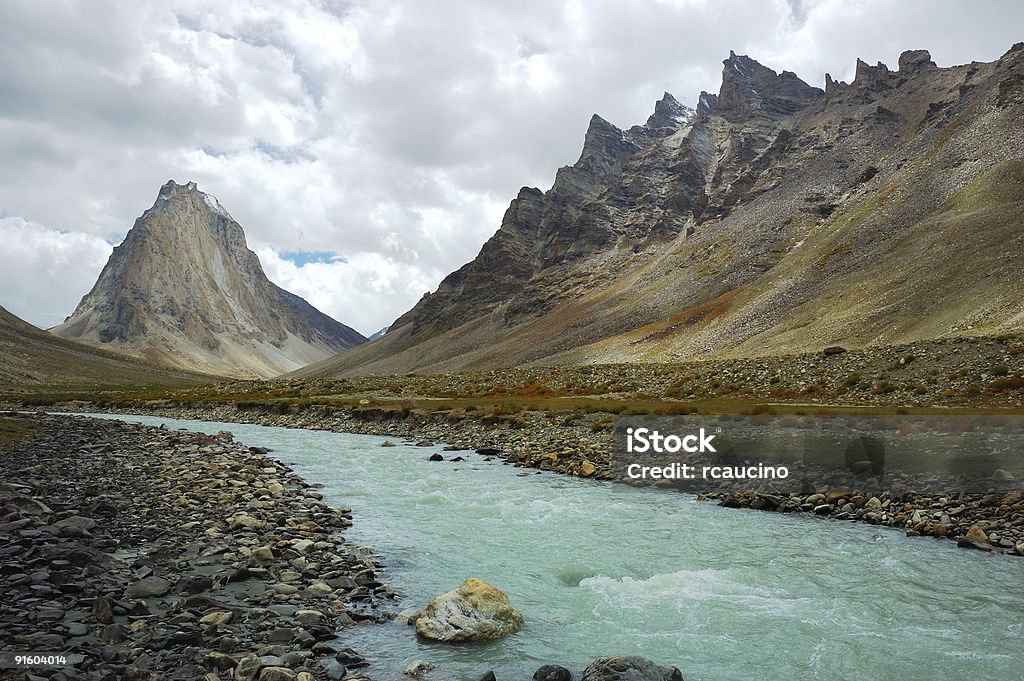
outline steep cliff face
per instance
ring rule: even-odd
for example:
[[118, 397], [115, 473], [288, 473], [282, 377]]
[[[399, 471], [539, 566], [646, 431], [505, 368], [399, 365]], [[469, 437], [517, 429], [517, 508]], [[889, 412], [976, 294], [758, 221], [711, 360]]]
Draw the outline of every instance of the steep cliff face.
[[1024, 325], [1024, 202], [1024, 43], [995, 61], [939, 69], [923, 49], [903, 53], [896, 71], [859, 62], [853, 83], [836, 82], [826, 74], [824, 90], [809, 86], [789, 71], [778, 74], [747, 57], [733, 54], [725, 60], [719, 93], [699, 95], [696, 110], [687, 109], [666, 93], [645, 125], [622, 130], [595, 115], [590, 124], [578, 162], [558, 170], [551, 190], [523, 189], [478, 257], [444, 280], [439, 288], [393, 324], [385, 338], [304, 371], [310, 373], [435, 371], [542, 363], [584, 363], [766, 355], [815, 350], [832, 343], [858, 347], [945, 336], [1020, 330]]
[[193, 182], [182, 186], [171, 181], [162, 187], [154, 206], [139, 217], [122, 244], [116, 247], [97, 282], [67, 321], [51, 330], [59, 336], [117, 350], [163, 364], [221, 375], [241, 377], [270, 377], [315, 362], [364, 342], [362, 335], [322, 313], [302, 299], [274, 285], [266, 277], [255, 254], [247, 248], [243, 231], [214, 197], [199, 191]]

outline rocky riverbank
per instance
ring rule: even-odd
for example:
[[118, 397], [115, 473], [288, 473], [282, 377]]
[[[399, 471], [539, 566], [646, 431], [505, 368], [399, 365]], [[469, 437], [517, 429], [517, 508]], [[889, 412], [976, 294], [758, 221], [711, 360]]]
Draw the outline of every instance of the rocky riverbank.
[[[419, 444], [446, 444], [449, 450], [470, 450], [504, 460], [507, 464], [596, 479], [614, 480], [612, 431], [615, 414], [567, 412], [519, 412], [512, 414], [486, 414], [474, 411], [433, 411], [368, 408], [341, 410], [319, 406], [283, 409], [223, 404], [219, 405], [135, 408], [138, 412], [169, 417], [404, 437]], [[966, 491], [951, 485], [933, 493], [914, 492], [912, 487], [880, 488], [855, 475], [839, 475], [784, 494], [770, 488], [752, 489], [704, 488], [702, 498], [728, 507], [791, 513], [805, 512], [839, 521], [857, 521], [899, 529], [910, 535], [955, 540], [961, 547], [1024, 557], [1024, 494], [1018, 481], [1005, 481], [984, 492]]]
[[65, 655], [65, 666], [22, 666], [0, 671], [6, 678], [66, 680], [73, 679], [227, 679], [270, 681], [358, 678], [365, 659], [345, 644], [344, 629], [377, 619], [375, 604], [388, 602], [394, 594], [374, 576], [377, 566], [365, 550], [348, 544], [339, 532], [352, 525], [348, 511], [325, 506], [318, 492], [260, 449], [236, 443], [228, 432], [212, 436], [81, 417], [7, 414], [3, 419], [28, 434], [26, 439], [0, 445], [0, 554], [4, 555], [0, 576], [0, 652]]

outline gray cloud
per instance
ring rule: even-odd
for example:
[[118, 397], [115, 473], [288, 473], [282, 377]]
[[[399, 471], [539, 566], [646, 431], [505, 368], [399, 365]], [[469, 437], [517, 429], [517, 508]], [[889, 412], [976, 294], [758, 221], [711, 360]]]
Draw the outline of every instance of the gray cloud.
[[[192, 180], [217, 197], [242, 224], [272, 278], [366, 333], [392, 321], [446, 274], [474, 256], [521, 185], [548, 187], [558, 166], [574, 162], [592, 112], [623, 126], [643, 121], [665, 89], [692, 106], [700, 90], [718, 90], [722, 59], [733, 49], [821, 86], [825, 72], [849, 81], [857, 58], [894, 64], [902, 49], [928, 48], [939, 65], [995, 59], [1018, 39], [1024, 6], [1014, 1], [963, 4], [955, 1], [741, 0], [719, 4], [686, 0], [625, 3], [597, 0], [495, 2], [386, 0], [347, 3], [301, 0], [217, 2], [181, 1], [60, 3], [16, 0], [0, 3], [0, 211], [4, 240], [25, 239], [39, 256], [8, 246], [0, 251], [0, 270], [10, 272], [0, 292], [0, 304], [41, 326], [69, 313], [98, 272], [97, 255], [106, 240], [118, 242], [167, 179]], [[344, 254], [347, 261], [296, 266], [279, 255], [298, 250]], [[45, 263], [60, 262], [59, 277]]]

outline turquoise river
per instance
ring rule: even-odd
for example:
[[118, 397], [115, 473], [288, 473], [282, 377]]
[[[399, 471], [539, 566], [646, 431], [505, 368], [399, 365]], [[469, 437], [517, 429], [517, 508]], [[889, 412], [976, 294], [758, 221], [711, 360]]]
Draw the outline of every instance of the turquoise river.
[[349, 644], [373, 660], [372, 679], [398, 679], [407, 662], [420, 658], [437, 665], [436, 678], [474, 680], [493, 668], [499, 680], [528, 679], [540, 664], [559, 663], [577, 672], [597, 656], [635, 654], [679, 667], [688, 681], [803, 679], [972, 679], [1024, 679], [1024, 559], [958, 549], [951, 541], [906, 537], [899, 531], [808, 516], [725, 509], [682, 493], [639, 489], [514, 468], [467, 451], [464, 462], [428, 462], [439, 447], [381, 447], [382, 437], [234, 424], [126, 416], [126, 420], [213, 433], [227, 429], [248, 445], [265, 447], [309, 482], [322, 483], [326, 503], [353, 508], [354, 526], [345, 536], [354, 543], [371, 548], [386, 566], [379, 576], [402, 595], [395, 610], [418, 606], [474, 575], [503, 589], [528, 622], [523, 632], [497, 643], [455, 646], [420, 642], [411, 627], [391, 624], [356, 627], [343, 632]]

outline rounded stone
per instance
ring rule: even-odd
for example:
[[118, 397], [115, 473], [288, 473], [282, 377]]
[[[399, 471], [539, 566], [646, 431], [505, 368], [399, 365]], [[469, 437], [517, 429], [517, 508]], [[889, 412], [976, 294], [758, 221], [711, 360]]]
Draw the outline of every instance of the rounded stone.
[[440, 595], [430, 601], [416, 622], [416, 632], [427, 639], [444, 642], [481, 641], [500, 639], [517, 632], [525, 625], [521, 614], [510, 605], [507, 595], [486, 581], [470, 577], [456, 589]]

